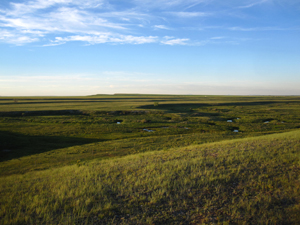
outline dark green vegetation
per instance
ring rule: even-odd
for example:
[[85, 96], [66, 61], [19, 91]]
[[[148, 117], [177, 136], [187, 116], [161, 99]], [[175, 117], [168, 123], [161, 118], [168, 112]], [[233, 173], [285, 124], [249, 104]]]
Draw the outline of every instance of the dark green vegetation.
[[300, 97], [183, 96], [135, 95], [100, 95], [90, 97], [48, 98], [0, 98], [0, 178], [0, 220], [5, 224], [72, 224], [76, 223], [123, 224], [291, 224], [296, 224], [300, 210], [299, 199], [299, 175], [300, 163], [299, 159]]

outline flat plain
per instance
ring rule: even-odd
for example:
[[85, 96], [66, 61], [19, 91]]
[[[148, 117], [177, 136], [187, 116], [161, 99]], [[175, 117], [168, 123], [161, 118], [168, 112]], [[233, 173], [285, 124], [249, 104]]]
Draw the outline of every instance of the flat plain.
[[1, 224], [298, 224], [300, 209], [300, 132], [300, 96], [196, 96], [116, 94], [81, 97], [0, 97], [0, 218]]

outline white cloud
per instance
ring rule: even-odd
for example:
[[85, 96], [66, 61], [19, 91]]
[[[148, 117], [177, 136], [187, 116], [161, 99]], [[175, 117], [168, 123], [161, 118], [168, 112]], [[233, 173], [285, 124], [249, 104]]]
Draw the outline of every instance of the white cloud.
[[154, 25], [153, 27], [156, 29], [162, 29], [166, 30], [170, 30], [172, 29], [164, 25]]
[[169, 12], [169, 14], [179, 17], [185, 18], [200, 17], [205, 17], [214, 15], [212, 13], [202, 12]]
[[289, 28], [273, 27], [247, 27], [249, 28], [243, 27], [230, 27], [226, 28], [226, 29], [234, 31], [280, 31], [295, 30], [299, 30], [299, 28]]
[[238, 8], [244, 9], [245, 8], [250, 8], [255, 6], [260, 5], [264, 3], [270, 2], [272, 0], [262, 0], [260, 1], [252, 1], [246, 5], [237, 7]]
[[161, 43], [167, 45], [187, 45], [187, 42], [191, 40], [186, 38], [179, 39], [181, 38], [174, 39], [170, 39], [170, 37], [166, 37], [165, 39], [167, 40], [162, 40]]
[[221, 37], [223, 36], [217, 37], [213, 37], [199, 41], [192, 41], [187, 38], [176, 38], [173, 36], [164, 36], [162, 39], [157, 36], [142, 36], [122, 35], [111, 33], [100, 33], [96, 35], [78, 35], [63, 37], [57, 37], [48, 44], [43, 46], [54, 46], [64, 44], [68, 42], [73, 42], [75, 41], [88, 43], [92, 45], [95, 44], [111, 43], [112, 44], [139, 44], [160, 43], [166, 45], [180, 45], [199, 46], [203, 46], [209, 44], [226, 44], [235, 45], [243, 41], [248, 41], [254, 39], [240, 39]]
[[133, 0], [134, 3], [142, 7], [153, 8], [157, 8], [161, 9], [172, 8], [177, 6], [189, 8], [199, 4], [208, 2], [211, 0], [153, 0]]
[[214, 40], [218, 40], [226, 38], [221, 36], [220, 36], [218, 37], [212, 37], [209, 39]]
[[17, 30], [37, 30], [41, 32], [46, 32], [50, 33], [57, 32], [88, 32], [101, 30], [101, 28], [126, 29], [126, 28], [118, 23], [109, 22], [106, 19], [100, 18], [95, 14], [82, 11], [77, 9], [71, 8], [62, 7], [54, 11], [49, 12], [48, 14], [37, 16], [29, 15], [25, 15], [18, 17], [8, 17], [0, 16], [0, 21], [2, 21], [3, 26], [13, 28]]
[[[168, 39], [150, 34], [155, 30], [165, 30], [165, 32], [171, 31], [174, 36], [178, 35], [186, 26], [184, 19], [191, 19], [198, 20], [203, 17], [221, 17], [228, 16], [229, 13], [220, 12], [218, 5], [224, 6], [229, 11], [235, 9], [235, 11], [242, 11], [242, 8], [248, 8], [268, 2], [273, 0], [244, 0], [245, 5], [240, 7], [236, 1], [224, 2], [220, 0], [138, 0], [119, 1], [99, 0], [18, 0], [12, 0], [7, 8], [0, 9], [0, 41], [6, 43], [21, 45], [26, 43], [39, 42], [44, 46], [49, 46], [60, 45], [72, 41], [78, 41], [93, 44], [109, 43], [130, 44], [159, 43], [169, 45], [181, 45], [192, 44], [197, 45], [201, 40], [192, 41], [188, 36], [190, 32], [185, 32], [187, 37], [175, 37]], [[253, 28], [233, 27], [222, 28], [222, 26], [214, 26], [218, 29], [226, 29], [234, 31], [240, 31], [281, 30], [280, 28], [272, 27], [255, 27]], [[213, 11], [204, 10], [208, 8]], [[201, 4], [201, 7], [195, 7]]]
[[50, 43], [50, 47], [51, 46], [67, 43], [66, 42], [76, 41], [87, 42], [90, 44], [110, 43], [131, 44], [140, 44], [153, 43], [157, 42], [157, 37], [155, 36], [142, 36], [122, 35], [116, 35], [109, 33], [104, 33], [100, 35], [87, 36], [89, 35], [87, 35], [83, 36], [79, 35], [64, 37], [56, 37], [55, 40]]
[[[130, 21], [137, 21], [136, 27], [141, 27], [144, 23], [148, 23], [152, 16], [141, 12], [137, 12], [133, 9], [129, 10], [125, 9], [122, 11], [113, 11], [113, 7], [104, 0], [89, 0], [85, 1], [75, 0], [33, 0], [20, 3], [11, 3], [10, 8], [0, 11], [0, 30], [2, 28], [0, 39], [2, 42], [18, 44], [23, 44], [41, 40], [40, 37], [47, 37], [49, 35], [61, 34], [49, 43], [43, 44], [43, 46], [51, 46], [63, 44], [69, 41], [79, 41], [86, 42], [90, 44], [109, 43], [121, 43], [140, 44], [157, 42], [157, 37], [151, 35], [147, 36], [135, 34], [131, 35], [128, 27], [133, 25]], [[167, 28], [159, 25], [155, 28], [165, 29]], [[95, 12], [94, 8], [102, 9]], [[50, 39], [46, 38], [44, 40]]]
[[[21, 33], [17, 34], [8, 30], [0, 29], [0, 42], [4, 42], [17, 45], [23, 45], [25, 44], [39, 41], [39, 38], [35, 37], [27, 36], [26, 35]], [[30, 32], [29, 35], [31, 34]], [[25, 33], [24, 31], [23, 33]], [[40, 33], [39, 35], [41, 35]]]
[[50, 7], [57, 6], [72, 6], [70, 5], [76, 6], [83, 9], [90, 8], [97, 8], [104, 5], [104, 1], [102, 0], [88, 0], [84, 1], [78, 0], [33, 0], [23, 3], [10, 3], [12, 10], [6, 12], [10, 15], [15, 15], [19, 16], [19, 15], [31, 13], [35, 12], [39, 10], [46, 9]]
[[147, 36], [149, 37], [141, 36], [123, 35], [122, 35], [118, 38], [114, 38], [110, 39], [114, 42], [125, 43], [135, 44], [139, 44], [152, 43], [157, 42], [157, 37], [155, 36]]
[[164, 36], [164, 39], [169, 40], [170, 39], [174, 39], [176, 37], [172, 36]]

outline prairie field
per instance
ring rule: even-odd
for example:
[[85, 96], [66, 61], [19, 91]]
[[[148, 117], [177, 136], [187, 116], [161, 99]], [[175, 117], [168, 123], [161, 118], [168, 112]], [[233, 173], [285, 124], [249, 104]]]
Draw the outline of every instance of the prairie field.
[[300, 96], [196, 96], [115, 94], [78, 97], [0, 97], [0, 224], [298, 224], [300, 212]]

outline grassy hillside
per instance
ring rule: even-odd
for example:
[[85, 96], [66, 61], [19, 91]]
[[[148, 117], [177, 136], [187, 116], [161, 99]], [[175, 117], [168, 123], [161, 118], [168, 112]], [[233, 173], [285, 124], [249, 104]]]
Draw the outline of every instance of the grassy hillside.
[[299, 219], [299, 158], [300, 98], [296, 96], [189, 96], [155, 95], [129, 95], [120, 94], [82, 97], [28, 97], [12, 98], [0, 97], [0, 224], [210, 224], [296, 224]]
[[78, 160], [85, 161], [93, 159], [104, 159], [157, 150], [188, 146], [192, 144], [199, 144], [225, 140], [291, 131], [300, 128], [300, 98], [296, 96], [275, 97], [271, 96], [184, 96], [153, 95], [101, 95], [85, 97], [34, 97], [10, 98], [0, 97], [0, 176], [25, 173], [30, 171], [46, 169], [75, 164]]
[[74, 165], [40, 171], [28, 172], [22, 175], [12, 175], [0, 178], [0, 218], [1, 224], [202, 224], [296, 224], [300, 219], [300, 131], [226, 141], [169, 149], [165, 151], [155, 151], [127, 156], [121, 158], [80, 162]]

